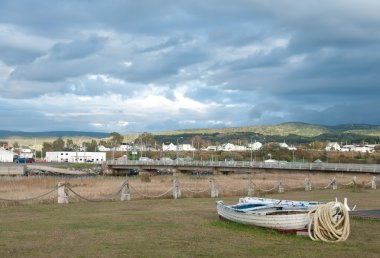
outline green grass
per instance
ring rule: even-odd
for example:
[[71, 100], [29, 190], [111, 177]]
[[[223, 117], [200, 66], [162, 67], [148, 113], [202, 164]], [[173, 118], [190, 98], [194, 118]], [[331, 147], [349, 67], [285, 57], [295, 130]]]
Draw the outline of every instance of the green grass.
[[[118, 257], [122, 256], [133, 257], [330, 257], [377, 257], [380, 252], [380, 222], [360, 219], [351, 220], [351, 234], [348, 240], [342, 243], [332, 243], [313, 242], [309, 238], [277, 233], [275, 231], [219, 220], [215, 208], [215, 199], [207, 198], [190, 198], [177, 200], [169, 199], [128, 201], [130, 202], [106, 202], [94, 203], [82, 202], [65, 205], [49, 204], [36, 204], [1, 208], [0, 217], [0, 257]], [[362, 192], [338, 191], [326, 191], [296, 192], [270, 195], [277, 198], [287, 198], [329, 201], [336, 196], [341, 197], [347, 195], [350, 199], [350, 203], [357, 203], [360, 207], [379, 208], [378, 191], [363, 190]], [[220, 198], [229, 203], [237, 202], [236, 198]]]

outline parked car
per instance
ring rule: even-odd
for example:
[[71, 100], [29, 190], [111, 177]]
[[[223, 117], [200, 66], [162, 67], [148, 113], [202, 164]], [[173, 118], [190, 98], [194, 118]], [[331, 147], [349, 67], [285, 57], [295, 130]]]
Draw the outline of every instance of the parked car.
[[14, 161], [16, 163], [34, 163], [35, 161], [35, 159], [33, 158], [23, 158], [17, 157], [19, 158], [15, 158]]

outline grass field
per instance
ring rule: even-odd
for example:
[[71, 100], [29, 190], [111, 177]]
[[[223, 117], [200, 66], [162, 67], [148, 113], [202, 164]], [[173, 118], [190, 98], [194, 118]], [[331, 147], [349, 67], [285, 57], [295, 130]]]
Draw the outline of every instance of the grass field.
[[[0, 208], [0, 257], [196, 257], [378, 257], [380, 250], [380, 222], [358, 219], [351, 219], [351, 234], [348, 240], [342, 243], [332, 243], [313, 242], [309, 238], [283, 234], [268, 230], [219, 220], [215, 208], [215, 199], [207, 198], [185, 198], [183, 199], [134, 200], [127, 202], [79, 202], [61, 205], [51, 203], [22, 205]], [[267, 195], [271, 197], [304, 200], [330, 201], [337, 197], [341, 199], [345, 196], [349, 198], [350, 204], [357, 204], [360, 209], [375, 209], [380, 207], [379, 190], [351, 191], [352, 190], [322, 190], [307, 192], [301, 191]], [[237, 197], [220, 198], [227, 203], [237, 202]]]

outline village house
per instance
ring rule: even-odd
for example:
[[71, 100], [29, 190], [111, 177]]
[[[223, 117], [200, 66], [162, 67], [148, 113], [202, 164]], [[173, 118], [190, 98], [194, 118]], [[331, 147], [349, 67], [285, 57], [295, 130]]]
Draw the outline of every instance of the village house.
[[171, 143], [167, 145], [166, 144], [162, 144], [162, 151], [177, 151], [177, 146], [172, 143]]
[[3, 148], [0, 148], [0, 162], [13, 162], [14, 158], [16, 155], [16, 153], [14, 153], [11, 151], [9, 151]]
[[339, 151], [341, 149], [340, 145], [336, 142], [330, 142], [330, 144], [329, 142], [325, 148], [326, 151]]
[[255, 151], [260, 150], [263, 146], [263, 144], [259, 142], [255, 141], [254, 143], [249, 143], [248, 145], [248, 149], [251, 150]]

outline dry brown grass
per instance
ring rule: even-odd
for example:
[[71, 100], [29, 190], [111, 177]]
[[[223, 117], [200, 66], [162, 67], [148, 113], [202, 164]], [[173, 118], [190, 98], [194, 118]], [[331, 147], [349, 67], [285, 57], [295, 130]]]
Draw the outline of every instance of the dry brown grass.
[[[248, 174], [225, 175], [220, 175], [213, 177], [195, 177], [182, 175], [178, 177], [181, 187], [182, 197], [186, 198], [193, 197], [206, 197], [210, 196], [210, 182], [211, 178], [215, 178], [218, 186], [219, 196], [223, 197], [247, 195], [248, 183], [251, 177], [255, 185], [255, 195], [260, 195], [267, 194], [266, 189], [271, 189], [275, 187], [281, 178], [285, 186], [285, 191], [291, 191], [297, 189], [303, 189], [305, 178], [309, 176], [313, 185], [313, 189], [320, 189], [328, 185], [332, 178], [335, 177], [338, 183], [338, 189], [343, 187], [355, 191], [361, 191], [365, 183], [370, 182], [373, 176], [369, 174], [347, 174], [341, 173], [331, 174], [325, 174], [319, 173], [307, 175], [303, 173], [266, 173]], [[119, 177], [105, 177], [101, 176], [95, 177], [65, 178], [40, 176], [35, 176], [31, 177], [0, 177], [0, 199], [8, 199], [17, 200], [34, 197], [45, 193], [55, 188], [59, 182], [64, 182], [69, 183], [74, 191], [86, 198], [93, 200], [114, 200], [119, 198], [118, 191], [126, 178]], [[146, 181], [143, 177], [134, 177], [129, 179], [131, 199], [140, 199], [159, 196], [166, 192], [167, 193], [159, 198], [172, 198], [172, 193], [170, 190], [173, 185], [173, 176], [149, 176], [150, 182]], [[40, 202], [56, 202], [56, 191], [37, 200], [28, 201], [33, 203]], [[353, 176], [357, 176], [358, 186], [342, 186], [352, 181]], [[70, 198], [71, 202], [81, 201], [79, 197], [71, 193]], [[13, 202], [0, 201], [0, 205], [9, 205]]]

